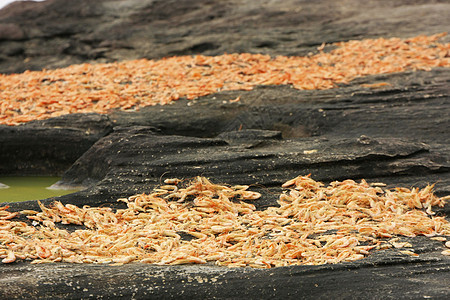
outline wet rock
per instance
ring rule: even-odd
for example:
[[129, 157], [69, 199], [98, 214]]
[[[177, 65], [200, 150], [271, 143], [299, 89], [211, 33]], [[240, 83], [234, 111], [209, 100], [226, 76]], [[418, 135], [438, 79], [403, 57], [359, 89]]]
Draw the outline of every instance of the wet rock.
[[101, 137], [109, 133], [112, 128], [107, 116], [95, 114], [74, 114], [42, 121], [35, 121], [19, 126], [12, 126], [0, 125], [0, 174], [5, 175], [61, 175], [67, 168], [96, 142]]

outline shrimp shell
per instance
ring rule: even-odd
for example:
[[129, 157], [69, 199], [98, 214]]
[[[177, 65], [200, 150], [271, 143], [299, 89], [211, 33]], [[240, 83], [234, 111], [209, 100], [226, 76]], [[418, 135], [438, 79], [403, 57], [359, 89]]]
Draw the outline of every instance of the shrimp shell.
[[[54, 263], [58, 261], [76, 263], [107, 263], [115, 265], [136, 262], [170, 265], [213, 261], [217, 264], [232, 267], [250, 266], [256, 268], [267, 268], [294, 265], [315, 265], [358, 260], [370, 254], [371, 249], [379, 249], [412, 247], [410, 243], [401, 241], [401, 236], [424, 236], [450, 235], [450, 225], [444, 216], [432, 216], [425, 211], [443, 202], [432, 194], [432, 187], [386, 190], [372, 186], [362, 179], [360, 183], [353, 180], [337, 181], [325, 186], [308, 176], [297, 176], [288, 182], [278, 201], [279, 205], [257, 210], [255, 205], [240, 201], [244, 198], [260, 197], [259, 193], [248, 191], [248, 186], [229, 186], [215, 184], [206, 178], [200, 177], [178, 183], [176, 193], [159, 188], [172, 197], [161, 198], [162, 193], [157, 190], [149, 194], [141, 194], [119, 199], [127, 204], [127, 208], [114, 210], [106, 207], [63, 205], [56, 202], [47, 207], [41, 204], [42, 212], [26, 215], [29, 219], [41, 221], [40, 226], [30, 226], [24, 222], [16, 222], [9, 219], [0, 221], [0, 241], [4, 248], [0, 248], [0, 256], [6, 263], [13, 258], [30, 260], [34, 263]], [[87, 227], [69, 232], [58, 228], [57, 222], [78, 224]], [[7, 217], [10, 213], [5, 209], [0, 210], [0, 216]], [[418, 256], [413, 251], [403, 250], [403, 254]], [[434, 238], [444, 242], [448, 248], [449, 243], [443, 237]], [[386, 237], [390, 238], [386, 243], [380, 239]]]
[[15, 261], [16, 260], [16, 256], [13, 251], [8, 251], [8, 253], [6, 257], [2, 259], [2, 263], [11, 263]]

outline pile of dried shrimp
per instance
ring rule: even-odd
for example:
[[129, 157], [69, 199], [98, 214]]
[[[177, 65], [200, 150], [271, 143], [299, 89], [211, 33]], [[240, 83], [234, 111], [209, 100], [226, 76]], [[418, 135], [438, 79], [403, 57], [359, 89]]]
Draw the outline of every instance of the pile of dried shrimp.
[[[305, 57], [271, 57], [267, 55], [243, 53], [239, 54], [228, 54], [210, 57], [201, 55], [172, 57], [159, 60], [138, 60], [104, 64], [82, 64], [54, 70], [28, 71], [21, 74], [4, 75], [0, 74], [0, 124], [15, 125], [33, 120], [45, 119], [71, 113], [86, 113], [90, 112], [105, 113], [113, 109], [132, 109], [159, 104], [164, 105], [183, 97], [190, 99], [226, 90], [250, 90], [259, 85], [290, 85], [297, 89], [329, 89], [348, 82], [358, 77], [375, 74], [382, 74], [412, 70], [429, 70], [435, 67], [450, 67], [450, 43], [443, 44], [436, 41], [446, 34], [438, 34], [430, 36], [419, 36], [407, 39], [392, 38], [388, 39], [380, 38], [336, 43], [337, 49], [325, 54], [320, 46], [318, 54]], [[388, 83], [379, 83], [368, 87], [382, 87]]]
[[[360, 260], [376, 249], [411, 247], [409, 243], [399, 241], [400, 236], [414, 237], [421, 234], [446, 243], [446, 236], [450, 236], [450, 223], [432, 211], [432, 206], [443, 206], [450, 196], [439, 198], [432, 193], [432, 185], [421, 190], [402, 188], [384, 190], [379, 185], [369, 185], [364, 179], [359, 183], [352, 180], [336, 181], [327, 186], [306, 176], [299, 176], [283, 184], [284, 192], [280, 195], [277, 206], [258, 211], [250, 202], [261, 197], [259, 193], [248, 190], [248, 186], [228, 186], [214, 184], [202, 177], [184, 181], [169, 179], [150, 194], [141, 194], [117, 200], [127, 203], [127, 208], [114, 210], [106, 207], [81, 207], [55, 202], [47, 208], [39, 202], [42, 212], [26, 210], [20, 212], [28, 217], [34, 224], [12, 220], [19, 212], [9, 212], [6, 206], [0, 209], [0, 256], [5, 264], [20, 259], [32, 260], [32, 263], [60, 262], [121, 264], [135, 262], [169, 265], [213, 262], [230, 267], [245, 267], [266, 268], [291, 265], [315, 265]], [[57, 223], [84, 225], [87, 229], [79, 229], [72, 232], [58, 228]], [[404, 250], [405, 254], [417, 256], [412, 250]], [[450, 250], [444, 250], [441, 254], [450, 255]]]

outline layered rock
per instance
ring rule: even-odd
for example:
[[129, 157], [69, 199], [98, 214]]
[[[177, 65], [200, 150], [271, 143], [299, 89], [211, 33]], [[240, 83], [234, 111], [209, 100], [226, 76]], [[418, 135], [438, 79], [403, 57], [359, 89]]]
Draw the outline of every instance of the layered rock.
[[[311, 173], [314, 179], [325, 181], [366, 178], [369, 182], [384, 182], [389, 186], [421, 186], [436, 182], [436, 193], [441, 196], [450, 194], [449, 123], [450, 73], [448, 69], [435, 69], [430, 72], [410, 72], [362, 78], [335, 89], [320, 91], [299, 91], [286, 86], [259, 87], [251, 91], [222, 92], [189, 101], [182, 99], [172, 105], [148, 107], [136, 112], [113, 111], [106, 115], [77, 114], [15, 126], [0, 126], [0, 175], [53, 174], [62, 175], [61, 186], [83, 186], [83, 191], [57, 198], [62, 202], [82, 205], [118, 207], [117, 198], [150, 191], [164, 179], [170, 177], [189, 178], [202, 174], [217, 183], [249, 184], [264, 196], [254, 204], [260, 208], [275, 204], [283, 182], [296, 176]], [[41, 3], [16, 3], [0, 11], [0, 73], [18, 72], [28, 69], [53, 68], [81, 62], [101, 62], [145, 57], [149, 58], [198, 53], [212, 55], [227, 52], [254, 52], [275, 55], [304, 55], [326, 42], [382, 36], [404, 37], [446, 31], [450, 25], [447, 16], [450, 9], [447, 1], [394, 1], [388, 2], [332, 1], [265, 1], [259, 4], [249, 1], [176, 1], [111, 1], [76, 1], [48, 0]], [[358, 262], [334, 265], [279, 268], [266, 270], [222, 268], [210, 265], [162, 266], [131, 264], [120, 266], [55, 264], [32, 265], [27, 262], [18, 262], [0, 267], [0, 295], [5, 298], [127, 297], [132, 298], [161, 297], [244, 298], [302, 297], [319, 298], [447, 297], [450, 274], [450, 260], [441, 254], [443, 243], [423, 237], [401, 238], [411, 243], [419, 257], [409, 256], [394, 249], [373, 252], [369, 257]], [[37, 201], [10, 203], [11, 210], [38, 209]], [[361, 86], [368, 83], [389, 83], [372, 88]], [[449, 204], [437, 212], [449, 216]], [[47, 205], [55, 199], [47, 199], [42, 202]], [[69, 230], [82, 228], [73, 224]]]
[[9, 73], [60, 67], [83, 62], [105, 62], [141, 58], [160, 58], [168, 56], [197, 54], [212, 55], [240, 52], [263, 53], [274, 55], [305, 55], [316, 50], [323, 42], [330, 43], [354, 39], [381, 37], [408, 37], [420, 34], [431, 34], [447, 31], [450, 25], [448, 15], [450, 7], [447, 1], [391, 1], [387, 3], [353, 1], [264, 1], [256, 3], [243, 0], [212, 1], [208, 0], [193, 1], [185, 0], [156, 1], [150, 0], [141, 1], [127, 0], [123, 1], [107, 0], [98, 1], [78, 0], [68, 2], [63, 0], [49, 0], [42, 2], [16, 2], [0, 10], [0, 73]]

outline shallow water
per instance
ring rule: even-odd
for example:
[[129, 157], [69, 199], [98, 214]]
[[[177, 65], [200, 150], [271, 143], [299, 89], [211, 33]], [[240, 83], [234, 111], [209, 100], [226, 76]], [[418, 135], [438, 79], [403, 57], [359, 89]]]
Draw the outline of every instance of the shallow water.
[[[76, 190], [51, 190], [47, 188], [58, 181], [60, 177], [40, 176], [34, 177], [0, 177], [0, 202], [15, 202], [31, 200], [37, 200], [69, 194], [78, 191]], [[2, 184], [9, 186], [8, 188], [1, 188]]]

